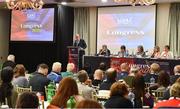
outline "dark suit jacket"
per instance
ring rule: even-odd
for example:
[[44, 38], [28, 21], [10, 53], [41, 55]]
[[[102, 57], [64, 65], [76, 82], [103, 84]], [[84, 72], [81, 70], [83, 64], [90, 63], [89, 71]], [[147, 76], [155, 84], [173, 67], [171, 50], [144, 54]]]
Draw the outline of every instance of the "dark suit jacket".
[[76, 41], [74, 41], [73, 46], [80, 47], [84, 49], [87, 47], [86, 42], [82, 39], [81, 38], [78, 44]]
[[16, 63], [11, 61], [5, 61], [2, 66], [2, 68], [6, 67], [10, 67], [14, 69], [16, 65]]
[[102, 51], [102, 49], [101, 49], [98, 54], [99, 55], [110, 56], [110, 50], [108, 48], [107, 51]]
[[158, 75], [154, 74], [147, 73], [144, 77], [144, 81], [147, 83], [150, 83], [150, 79], [153, 77], [155, 79], [155, 83], [157, 83], [158, 77]]
[[133, 108], [132, 102], [129, 100], [125, 98], [120, 96], [121, 95], [115, 95], [117, 96], [113, 96], [108, 99], [104, 106], [106, 107], [104, 108]]
[[97, 86], [101, 84], [102, 82], [102, 80], [93, 80], [92, 83], [92, 85]]
[[32, 86], [32, 90], [36, 92], [40, 92], [44, 94], [45, 96], [45, 86], [49, 86], [48, 85], [50, 82], [50, 80], [44, 75], [40, 73], [34, 73], [30, 79], [29, 82], [29, 86]]
[[117, 81], [113, 80], [115, 81], [107, 80], [105, 81], [102, 83], [101, 83], [99, 91], [100, 90], [110, 90], [111, 85], [115, 82]]
[[180, 75], [174, 75], [170, 76], [170, 83], [173, 84], [177, 81], [176, 80], [180, 77]]

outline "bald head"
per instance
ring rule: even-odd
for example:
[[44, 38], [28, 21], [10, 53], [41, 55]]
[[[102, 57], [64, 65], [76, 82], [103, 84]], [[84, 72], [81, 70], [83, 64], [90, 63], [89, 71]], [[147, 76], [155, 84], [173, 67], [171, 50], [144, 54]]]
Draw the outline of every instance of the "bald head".
[[11, 54], [9, 56], [8, 54], [7, 60], [10, 61], [15, 62], [15, 56]]
[[78, 34], [75, 35], [75, 40], [80, 40], [80, 35]]
[[103, 71], [99, 69], [97, 69], [94, 73], [94, 79], [97, 80], [102, 80], [104, 75]]
[[174, 68], [174, 74], [176, 75], [180, 75], [180, 65], [176, 65]]
[[121, 71], [124, 71], [128, 72], [129, 70], [129, 65], [126, 63], [122, 63], [120, 67], [121, 67]]

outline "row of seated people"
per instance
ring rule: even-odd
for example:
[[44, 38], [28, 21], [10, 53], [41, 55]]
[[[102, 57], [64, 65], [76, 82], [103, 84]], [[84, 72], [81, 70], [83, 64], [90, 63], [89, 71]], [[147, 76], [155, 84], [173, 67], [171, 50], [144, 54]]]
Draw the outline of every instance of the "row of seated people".
[[[21, 78], [27, 79], [22, 75], [18, 76], [16, 75], [22, 71], [24, 75], [25, 71], [23, 65], [19, 65], [19, 64], [13, 69], [9, 67], [4, 67], [2, 71], [1, 72], [1, 77], [2, 83], [0, 87], [0, 91], [1, 93], [0, 97], [1, 102], [5, 102], [5, 98], [9, 98], [8, 101], [8, 105], [11, 107], [15, 107], [17, 95], [13, 87], [14, 83], [14, 86], [19, 85], [23, 86], [22, 84], [26, 83], [30, 84], [27, 86], [32, 86], [33, 91], [36, 92], [42, 92], [45, 94], [44, 86], [48, 85], [50, 81], [56, 81], [56, 83], [59, 83], [59, 87], [57, 92], [52, 101], [51, 102], [49, 107], [55, 106], [60, 107], [66, 107], [66, 103], [70, 96], [74, 95], [76, 95], [80, 94], [81, 96], [74, 97], [80, 100], [83, 99], [92, 99], [92, 92], [96, 92], [95, 91], [91, 86], [91, 82], [88, 78], [88, 76], [87, 72], [83, 70], [74, 75], [75, 74], [71, 73], [70, 79], [64, 79], [68, 76], [62, 77], [62, 76], [60, 72], [61, 70], [61, 64], [57, 62], [55, 62], [52, 67], [52, 71], [49, 75], [48, 72], [48, 66], [45, 64], [40, 64], [38, 67], [37, 72], [33, 74], [30, 77], [29, 81], [24, 82], [16, 82], [19, 83], [23, 83], [21, 84], [15, 84], [17, 83], [11, 81], [17, 80], [16, 81], [18, 80], [19, 76]], [[133, 106], [136, 107], [142, 107], [142, 102], [141, 97], [143, 97], [145, 92], [145, 85], [144, 78], [146, 78], [148, 74], [143, 77], [138, 71], [139, 69], [135, 67], [131, 68], [130, 73], [127, 75], [126, 74], [128, 70], [126, 63], [125, 63], [121, 65], [122, 70], [121, 68], [122, 73], [117, 73], [115, 69], [111, 68], [106, 71], [106, 73], [99, 69], [95, 71], [94, 75], [94, 79], [92, 82], [93, 85], [100, 86], [99, 90], [109, 90], [114, 89], [112, 84], [116, 83], [118, 79], [124, 79], [126, 84], [128, 85], [123, 86], [122, 85], [123, 89], [127, 86], [133, 89], [133, 93], [135, 94], [135, 97], [133, 101]], [[165, 87], [165, 90], [168, 85], [167, 84], [169, 77], [166, 72], [160, 72], [158, 75], [157, 84], [158, 88]], [[103, 105], [107, 108], [114, 107], [131, 107], [132, 105], [130, 101], [128, 105], [120, 104], [123, 102], [116, 102], [119, 100], [115, 100], [120, 96], [117, 93], [118, 97], [113, 100], [111, 97], [107, 102]], [[156, 69], [160, 69], [158, 65], [157, 64], [153, 64], [152, 66], [151, 64], [151, 73], [149, 74], [153, 74], [156, 75], [155, 72], [160, 71]], [[177, 76], [179, 71], [179, 66], [175, 66], [175, 73]], [[113, 101], [114, 105], [110, 102], [111, 105], [107, 105], [109, 100]], [[71, 82], [66, 82], [71, 80], [76, 82], [75, 83]], [[127, 77], [134, 78], [132, 79], [125, 79]], [[67, 93], [66, 92], [72, 95], [69, 96], [65, 94]], [[119, 87], [118, 85], [114, 85], [115, 88]], [[128, 102], [130, 100], [126, 99], [124, 99]], [[116, 91], [119, 92], [118, 90], [122, 90], [122, 89], [118, 89]], [[71, 94], [68, 90], [72, 91]], [[63, 93], [65, 96], [60, 95]], [[64, 99], [62, 101], [62, 103], [60, 99]], [[125, 95], [122, 96], [126, 98]], [[149, 82], [152, 79], [150, 78]], [[122, 75], [126, 75], [126, 76], [122, 76]], [[76, 77], [78, 78], [76, 81]], [[22, 79], [19, 79], [20, 80], [22, 81]], [[120, 94], [124, 94], [124, 92], [123, 93]], [[73, 64], [72, 67], [74, 66]], [[22, 67], [17, 67], [20, 66]], [[60, 78], [62, 79], [57, 79]], [[156, 78], [155, 81], [156, 83]], [[64, 80], [65, 82], [62, 81]], [[61, 102], [62, 104], [59, 103]]]
[[[122, 45], [120, 48], [119, 52], [116, 54], [114, 54], [120, 57], [125, 57], [134, 56], [139, 58], [144, 57], [158, 58], [167, 59], [173, 59], [174, 57], [173, 53], [170, 50], [170, 46], [168, 45], [164, 46], [164, 49], [161, 54], [160, 49], [160, 47], [159, 46], [155, 46], [153, 52], [145, 51], [144, 52], [144, 47], [141, 45], [138, 46], [136, 51], [137, 51], [136, 53], [132, 52], [132, 54], [129, 54], [128, 50], [127, 50], [125, 45]], [[109, 56], [111, 55], [111, 53], [107, 46], [108, 45], [104, 45], [103, 45], [101, 50], [100, 48], [98, 55]]]
[[[144, 87], [142, 87], [143, 81], [143, 77], [139, 75], [134, 75], [133, 86], [133, 92], [135, 95], [134, 101], [130, 101], [133, 99], [128, 95], [130, 94], [128, 89], [129, 87], [127, 83], [123, 81], [113, 81], [116, 76], [116, 70], [112, 68], [111, 68], [106, 71], [106, 76], [107, 80], [106, 80], [100, 84], [100, 90], [104, 89], [103, 88], [107, 89], [105, 86], [109, 87], [110, 93], [110, 97], [106, 102], [104, 105], [99, 105], [101, 106], [97, 108], [103, 108], [101, 107], [110, 108], [128, 108], [139, 107], [139, 109], [142, 105], [142, 102], [141, 97], [143, 97], [144, 91]], [[85, 100], [92, 100], [92, 96], [91, 94], [94, 90], [90, 86], [88, 78], [87, 72], [83, 70], [80, 70], [77, 75], [79, 82], [75, 82], [77, 81], [73, 78], [71, 77], [66, 77], [61, 80], [58, 87], [57, 92], [50, 103], [50, 105], [46, 108], [65, 108], [69, 105], [67, 101], [73, 96], [75, 103], [75, 104], [79, 104], [81, 102]], [[1, 103], [5, 102], [5, 98], [7, 98], [9, 107], [12, 107], [16, 105], [17, 108], [19, 108], [18, 106], [26, 101], [19, 100], [18, 99], [16, 103], [17, 95], [15, 91], [11, 82], [13, 78], [13, 72], [12, 68], [8, 67], [7, 67], [3, 69], [2, 68], [1, 75], [2, 83], [0, 87], [0, 97]], [[170, 100], [160, 102], [155, 105], [154, 108], [163, 107], [167, 107], [165, 106], [179, 108], [180, 86], [180, 78], [178, 78], [177, 82], [176, 82], [171, 86], [170, 91], [170, 96], [171, 96]], [[24, 99], [28, 99], [28, 101], [33, 101], [28, 104], [34, 103], [34, 102], [38, 100], [34, 100], [36, 95], [32, 95], [35, 97], [29, 97], [33, 94], [28, 95], [27, 93], [26, 96], [28, 97], [23, 97]], [[23, 108], [34, 108], [33, 105], [27, 105]], [[23, 94], [19, 97], [20, 100], [23, 95]], [[22, 103], [18, 103], [21, 101]], [[92, 108], [96, 108], [94, 107], [92, 106]], [[80, 85], [81, 87], [78, 86]], [[172, 104], [170, 103], [173, 102]], [[78, 107], [81, 108], [83, 107]], [[85, 107], [88, 108], [90, 107]]]

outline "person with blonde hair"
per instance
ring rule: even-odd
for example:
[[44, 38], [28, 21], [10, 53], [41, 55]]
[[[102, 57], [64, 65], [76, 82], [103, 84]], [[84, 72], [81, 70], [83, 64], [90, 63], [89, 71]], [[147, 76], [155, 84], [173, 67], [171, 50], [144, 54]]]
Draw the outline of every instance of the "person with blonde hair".
[[[170, 96], [169, 100], [164, 100], [160, 102], [159, 102], [155, 105], [154, 109], [165, 108], [180, 108], [180, 82], [178, 81], [172, 85], [170, 89], [170, 94], [171, 98]], [[179, 79], [180, 81], [180, 78]]]
[[74, 71], [75, 67], [74, 63], [68, 63], [66, 69], [68, 70], [66, 72], [62, 72], [61, 74], [63, 78], [68, 77], [73, 77], [74, 73], [73, 75], [73, 69]]
[[176, 80], [180, 77], [180, 65], [176, 65], [174, 68], [174, 75], [171, 75], [170, 78], [170, 83], [173, 84], [174, 84]]
[[118, 73], [117, 76], [117, 80], [123, 79], [128, 76], [130, 68], [129, 69], [129, 64], [127, 63], [122, 63], [120, 66], [121, 70], [122, 71]]
[[104, 108], [133, 108], [133, 106], [131, 102], [128, 98], [128, 92], [129, 94], [128, 88], [129, 87], [125, 84], [119, 81], [114, 83], [113, 83], [110, 89], [110, 97], [106, 102], [104, 106], [106, 107]]
[[102, 70], [98, 69], [96, 71], [95, 69], [94, 76], [94, 80], [92, 82], [93, 87], [94, 86], [98, 86], [102, 83], [104, 76], [104, 74]]
[[160, 65], [156, 63], [152, 63], [154, 64], [151, 64], [150, 69], [150, 73], [145, 74], [144, 79], [146, 83], [157, 83], [158, 75], [160, 71]]
[[56, 83], [60, 83], [59, 82], [62, 78], [61, 73], [60, 75], [61, 69], [62, 64], [59, 62], [54, 62], [52, 66], [52, 72], [51, 70], [50, 74], [47, 75], [47, 78], [52, 81]]

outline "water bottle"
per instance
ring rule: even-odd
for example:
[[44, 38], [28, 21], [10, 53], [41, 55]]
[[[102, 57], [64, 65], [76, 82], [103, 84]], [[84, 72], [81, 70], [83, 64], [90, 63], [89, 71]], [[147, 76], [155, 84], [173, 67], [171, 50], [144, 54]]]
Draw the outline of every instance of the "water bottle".
[[153, 84], [155, 83], [155, 78], [153, 77], [150, 78], [150, 83]]
[[74, 96], [71, 96], [69, 100], [67, 102], [67, 109], [71, 109], [75, 108], [76, 102]]
[[131, 90], [128, 95], [128, 97], [132, 103], [133, 105], [134, 108], [134, 103], [135, 95]]
[[50, 83], [47, 87], [47, 100], [49, 103], [52, 99], [52, 98], [55, 94], [55, 92], [56, 86], [54, 82], [50, 82]]

